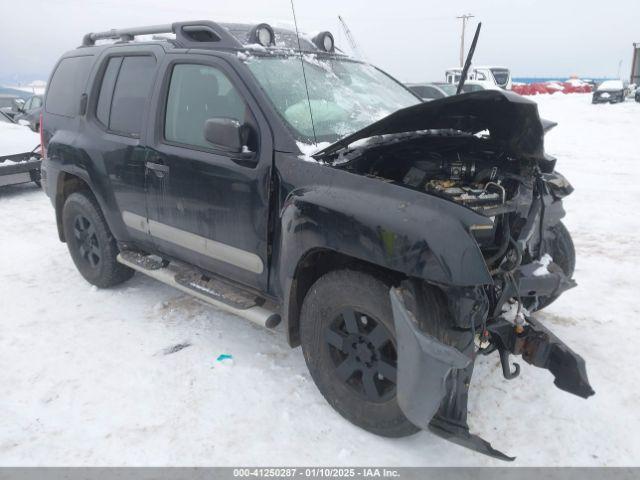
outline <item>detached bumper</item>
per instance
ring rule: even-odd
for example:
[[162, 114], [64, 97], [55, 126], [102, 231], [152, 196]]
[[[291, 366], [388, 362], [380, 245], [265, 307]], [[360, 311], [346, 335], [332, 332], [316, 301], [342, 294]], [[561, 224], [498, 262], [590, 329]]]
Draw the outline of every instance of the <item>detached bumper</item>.
[[554, 375], [554, 384], [560, 389], [586, 399], [596, 393], [589, 383], [584, 359], [570, 348], [536, 319], [532, 317], [528, 317], [523, 333], [516, 334], [512, 324], [506, 320], [500, 319], [496, 322], [487, 326], [492, 338], [492, 342], [501, 351], [521, 356], [527, 362], [537, 367], [549, 370]]
[[427, 428], [431, 419], [437, 411], [447, 391], [446, 379], [452, 369], [463, 369], [469, 366], [472, 362], [471, 358], [452, 346], [446, 345], [435, 338], [422, 332], [418, 329], [416, 320], [406, 307], [401, 292], [393, 288], [390, 294], [398, 347], [398, 387], [397, 396], [399, 405], [409, 420], [417, 426]]
[[398, 368], [397, 397], [399, 405], [406, 417], [415, 425], [423, 429], [428, 429], [437, 435], [449, 441], [501, 460], [512, 461], [516, 457], [510, 457], [492, 447], [490, 443], [475, 435], [470, 433], [467, 423], [467, 406], [468, 392], [474, 364], [474, 351], [472, 334], [468, 334], [460, 343], [467, 344], [462, 350], [444, 343], [419, 329], [414, 314], [407, 309], [402, 289], [391, 289], [390, 294], [398, 347]]
[[[470, 432], [467, 423], [467, 406], [468, 394], [476, 353], [473, 332], [440, 325], [435, 331], [438, 338], [419, 328], [417, 306], [413, 300], [416, 293], [409, 288], [391, 288], [390, 295], [398, 347], [398, 365], [397, 397], [400, 408], [411, 422], [457, 444], [496, 458], [509, 461], [514, 459], [495, 449], [486, 441]], [[534, 366], [547, 369], [554, 375], [556, 387], [584, 398], [594, 394], [587, 377], [584, 360], [533, 318], [527, 319], [528, 323], [523, 333], [516, 334], [513, 324], [501, 318], [486, 326], [495, 350], [499, 350], [506, 379], [515, 378], [519, 369], [512, 375], [508, 365], [509, 354], [522, 355], [523, 359]]]

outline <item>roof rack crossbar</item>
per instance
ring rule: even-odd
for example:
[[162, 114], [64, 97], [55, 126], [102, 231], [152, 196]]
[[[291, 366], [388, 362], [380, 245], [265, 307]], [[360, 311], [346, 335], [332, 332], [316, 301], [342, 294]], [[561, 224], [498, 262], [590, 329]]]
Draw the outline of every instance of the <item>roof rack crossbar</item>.
[[[113, 29], [103, 32], [87, 33], [83, 38], [82, 46], [93, 46], [97, 40], [110, 39], [119, 39], [125, 41], [132, 41], [136, 35], [148, 35], [172, 33], [176, 34], [176, 39], [179, 44], [185, 48], [196, 48], [205, 46], [215, 44], [217, 48], [242, 48], [242, 44], [230, 33], [225, 28], [214, 22], [205, 20], [201, 21], [178, 22], [171, 24], [149, 26], [119, 29]], [[205, 33], [209, 35], [198, 35], [198, 33]]]
[[118, 29], [113, 29], [103, 32], [87, 33], [83, 38], [82, 46], [93, 46], [97, 40], [108, 39], [117, 39], [130, 40], [137, 35], [148, 35], [166, 33], [173, 33], [173, 24], [166, 24], [164, 25], [159, 25]]

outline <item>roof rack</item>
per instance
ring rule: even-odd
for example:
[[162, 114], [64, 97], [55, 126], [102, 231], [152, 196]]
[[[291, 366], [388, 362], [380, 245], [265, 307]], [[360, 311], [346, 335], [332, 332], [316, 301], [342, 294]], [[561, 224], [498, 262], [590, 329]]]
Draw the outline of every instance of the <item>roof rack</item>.
[[242, 44], [223, 27], [213, 21], [200, 21], [178, 22], [169, 24], [109, 30], [102, 32], [88, 33], [83, 37], [82, 46], [93, 46], [97, 40], [110, 39], [118, 39], [125, 42], [133, 41], [136, 36], [173, 33], [176, 35], [176, 42], [183, 48], [204, 48], [208, 47], [223, 48], [242, 48]]

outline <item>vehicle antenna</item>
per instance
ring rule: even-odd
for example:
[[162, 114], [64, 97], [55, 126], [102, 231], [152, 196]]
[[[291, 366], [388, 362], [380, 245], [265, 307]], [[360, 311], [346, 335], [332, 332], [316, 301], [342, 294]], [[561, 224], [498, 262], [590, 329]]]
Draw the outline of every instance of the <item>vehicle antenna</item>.
[[470, 67], [471, 63], [475, 50], [481, 28], [482, 23], [480, 22], [477, 27], [470, 49], [462, 71], [456, 94], [460, 94], [465, 83], [468, 71]]
[[300, 38], [293, 0], [291, 0], [291, 5], [296, 33], [299, 50], [304, 82], [309, 108], [310, 117], [313, 134], [314, 138], [314, 143], [316, 147], [318, 143], [314, 124], [311, 102], [310, 98], [308, 85], [306, 77], [303, 55], [301, 45]]

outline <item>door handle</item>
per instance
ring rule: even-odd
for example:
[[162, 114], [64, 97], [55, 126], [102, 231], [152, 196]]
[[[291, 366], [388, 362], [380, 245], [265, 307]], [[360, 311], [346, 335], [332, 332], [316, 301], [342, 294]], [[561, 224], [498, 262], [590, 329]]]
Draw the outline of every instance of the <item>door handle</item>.
[[145, 166], [148, 170], [152, 170], [159, 177], [163, 177], [164, 175], [169, 173], [169, 168], [167, 165], [159, 164], [161, 163], [146, 162]]

